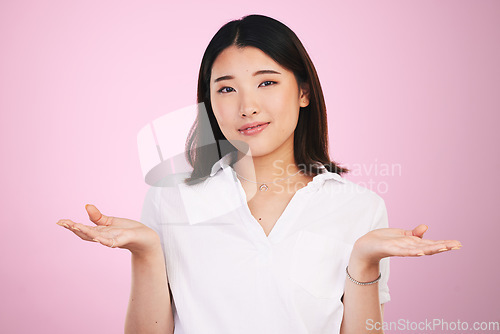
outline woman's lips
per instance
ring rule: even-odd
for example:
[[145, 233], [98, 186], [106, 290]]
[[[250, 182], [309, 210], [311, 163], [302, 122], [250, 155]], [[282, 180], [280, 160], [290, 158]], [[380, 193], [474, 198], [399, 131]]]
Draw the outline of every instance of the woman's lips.
[[270, 123], [265, 123], [258, 126], [248, 129], [242, 130], [238, 130], [240, 134], [246, 135], [248, 136], [257, 134], [263, 131], [269, 124]]

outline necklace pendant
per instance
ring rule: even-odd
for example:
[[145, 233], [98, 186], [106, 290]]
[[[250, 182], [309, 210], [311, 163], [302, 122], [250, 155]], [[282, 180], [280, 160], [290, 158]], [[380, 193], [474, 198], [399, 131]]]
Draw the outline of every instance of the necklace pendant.
[[268, 190], [268, 186], [266, 184], [262, 184], [259, 188], [260, 191], [266, 191]]

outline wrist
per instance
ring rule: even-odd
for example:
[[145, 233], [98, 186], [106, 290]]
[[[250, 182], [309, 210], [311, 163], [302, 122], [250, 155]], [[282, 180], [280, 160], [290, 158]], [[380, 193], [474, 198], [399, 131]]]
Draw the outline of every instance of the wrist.
[[163, 256], [163, 250], [160, 242], [158, 241], [151, 245], [147, 248], [136, 249], [130, 250], [131, 253], [133, 258], [139, 260], [145, 260]]
[[374, 248], [372, 243], [368, 243], [364, 237], [360, 238], [354, 243], [350, 258], [350, 260], [367, 267], [372, 266], [378, 265], [382, 257], [378, 256], [377, 252]]
[[351, 255], [348, 265], [348, 269], [351, 276], [356, 280], [362, 282], [369, 282], [375, 280], [379, 276], [380, 272], [380, 265], [379, 261], [369, 260], [364, 259], [356, 257]]
[[362, 286], [371, 285], [377, 283], [381, 278], [381, 272], [379, 275], [375, 280], [362, 282], [358, 281], [351, 276], [349, 272], [348, 267], [346, 267], [346, 274], [348, 279], [354, 283]]

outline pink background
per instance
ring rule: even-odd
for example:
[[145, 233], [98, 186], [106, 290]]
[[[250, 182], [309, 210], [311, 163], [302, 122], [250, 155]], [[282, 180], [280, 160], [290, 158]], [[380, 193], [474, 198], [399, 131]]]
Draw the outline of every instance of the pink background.
[[[106, 214], [139, 220], [147, 185], [143, 182], [136, 144], [136, 133], [146, 124], [168, 112], [196, 103], [196, 81], [202, 54], [212, 36], [227, 21], [252, 13], [271, 15], [289, 26], [299, 36], [317, 67], [328, 107], [332, 157], [348, 167], [363, 166], [360, 172], [347, 178], [384, 187], [376, 189], [386, 201], [391, 226], [410, 229], [422, 222], [429, 225], [428, 239], [458, 238], [465, 246], [460, 250], [423, 258], [393, 258], [390, 283], [392, 299], [386, 306], [386, 321], [440, 319], [447, 321], [500, 321], [500, 273], [497, 256], [500, 215], [498, 208], [499, 156], [500, 1], [465, 1], [328, 1], [318, 2], [252, 1], [161, 2], [157, 1], [29, 1], [19, 0], [0, 3], [0, 146], [1, 162], [0, 333], [122, 333], [130, 289], [130, 256], [127, 250], [111, 249], [83, 241], [55, 223], [62, 217], [89, 224], [84, 205], [92, 202]], [[402, 173], [375, 173], [385, 165], [399, 165]]]

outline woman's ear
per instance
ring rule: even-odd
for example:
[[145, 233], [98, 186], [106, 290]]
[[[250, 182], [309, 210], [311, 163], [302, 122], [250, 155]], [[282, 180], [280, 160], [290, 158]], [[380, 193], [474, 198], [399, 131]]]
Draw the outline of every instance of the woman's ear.
[[300, 100], [299, 103], [300, 107], [306, 107], [309, 105], [310, 99], [310, 95], [309, 84], [307, 83], [302, 83], [300, 88], [300, 92], [299, 96]]

